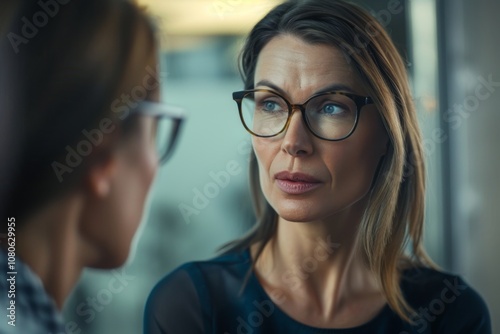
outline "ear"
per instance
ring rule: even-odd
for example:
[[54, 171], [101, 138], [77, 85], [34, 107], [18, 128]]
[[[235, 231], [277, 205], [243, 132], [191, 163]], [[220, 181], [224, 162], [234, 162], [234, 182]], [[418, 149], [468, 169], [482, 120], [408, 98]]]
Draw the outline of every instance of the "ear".
[[103, 198], [107, 196], [110, 192], [111, 188], [112, 180], [117, 170], [117, 159], [116, 154], [109, 152], [105, 157], [101, 157], [98, 161], [93, 162], [89, 167], [88, 174], [87, 172], [88, 189], [91, 195], [99, 198]]

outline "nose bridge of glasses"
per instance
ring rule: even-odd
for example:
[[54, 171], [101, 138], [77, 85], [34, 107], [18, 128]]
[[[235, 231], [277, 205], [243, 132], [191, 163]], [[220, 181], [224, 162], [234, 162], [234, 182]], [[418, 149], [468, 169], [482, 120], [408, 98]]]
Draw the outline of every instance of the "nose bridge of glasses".
[[291, 116], [293, 114], [295, 110], [297, 110], [303, 113], [305, 109], [304, 104], [290, 104], [290, 112]]
[[284, 130], [288, 132], [288, 130], [292, 122], [292, 119], [296, 110], [297, 111], [299, 112], [298, 118], [299, 116], [299, 122], [307, 132], [308, 129], [310, 131], [309, 127], [307, 123], [305, 112], [305, 108], [304, 104], [289, 104], [289, 115]]
[[290, 104], [289, 106], [290, 108], [288, 120], [288, 123], [290, 123], [295, 111], [297, 111], [301, 114], [300, 117], [307, 127], [305, 108], [305, 104]]

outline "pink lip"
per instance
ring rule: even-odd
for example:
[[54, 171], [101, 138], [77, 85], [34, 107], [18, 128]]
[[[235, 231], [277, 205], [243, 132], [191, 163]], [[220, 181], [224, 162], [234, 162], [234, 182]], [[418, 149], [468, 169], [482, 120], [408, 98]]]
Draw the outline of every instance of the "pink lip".
[[296, 195], [305, 193], [321, 186], [321, 182], [317, 179], [307, 174], [301, 173], [292, 173], [285, 171], [275, 174], [276, 183], [278, 187], [284, 192], [288, 194], [292, 194]]

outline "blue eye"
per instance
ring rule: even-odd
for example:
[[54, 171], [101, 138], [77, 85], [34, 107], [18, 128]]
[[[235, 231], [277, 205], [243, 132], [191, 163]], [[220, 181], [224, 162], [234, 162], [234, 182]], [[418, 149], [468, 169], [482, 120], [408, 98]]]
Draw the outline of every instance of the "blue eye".
[[323, 106], [322, 111], [324, 113], [330, 115], [338, 115], [343, 113], [344, 111], [345, 113], [345, 109], [335, 104], [327, 104]]
[[277, 107], [277, 103], [270, 101], [265, 101], [264, 100], [263, 105], [264, 110], [269, 111], [275, 111]]
[[278, 101], [269, 100], [265, 100], [258, 103], [258, 109], [262, 111], [262, 112], [271, 113], [281, 113], [287, 110], [283, 105], [283, 103], [280, 104]]

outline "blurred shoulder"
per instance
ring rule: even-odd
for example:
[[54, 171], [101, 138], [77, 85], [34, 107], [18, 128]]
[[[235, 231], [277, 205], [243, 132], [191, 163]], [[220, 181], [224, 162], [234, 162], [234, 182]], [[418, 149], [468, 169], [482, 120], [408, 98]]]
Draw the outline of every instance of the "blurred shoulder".
[[157, 283], [149, 295], [146, 305], [144, 319], [144, 333], [204, 333], [210, 326], [213, 295], [221, 291], [231, 282], [241, 282], [248, 268], [250, 268], [248, 254], [243, 253], [228, 253], [206, 261], [189, 262], [180, 266], [168, 274]]
[[417, 313], [415, 317], [417, 326], [421, 327], [422, 331], [428, 328], [439, 331], [443, 330], [446, 333], [464, 332], [469, 333], [491, 333], [491, 329], [489, 312], [485, 302], [478, 292], [474, 289], [460, 276], [429, 268], [420, 267], [404, 270], [401, 286], [404, 296]]
[[213, 280], [227, 275], [236, 276], [241, 276], [242, 273], [246, 275], [246, 270], [251, 267], [250, 259], [247, 252], [232, 252], [221, 255], [208, 260], [188, 262], [178, 267], [161, 279], [152, 290], [152, 294], [169, 295], [171, 290], [178, 291], [184, 291], [187, 289], [191, 290], [193, 286], [198, 288]]

